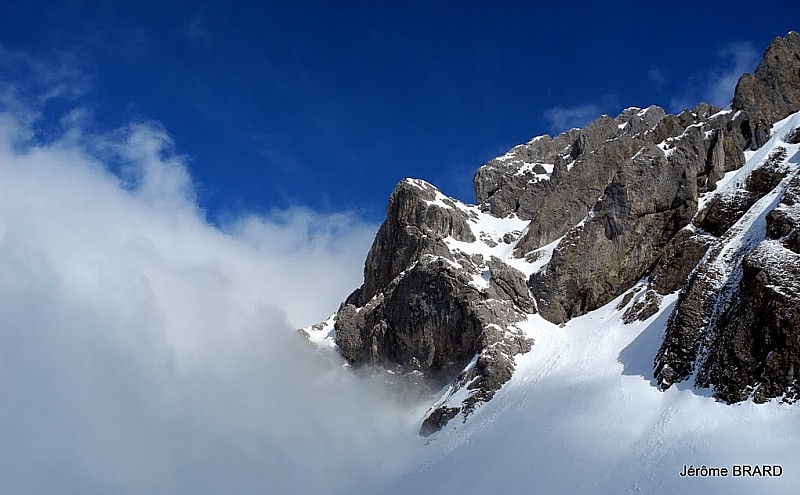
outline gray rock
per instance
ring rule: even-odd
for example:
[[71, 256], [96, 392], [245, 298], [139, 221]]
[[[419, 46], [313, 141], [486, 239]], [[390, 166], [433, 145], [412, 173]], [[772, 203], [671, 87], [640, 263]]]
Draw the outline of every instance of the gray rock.
[[657, 313], [661, 304], [662, 298], [658, 293], [652, 290], [647, 290], [623, 315], [622, 320], [625, 324], [629, 324], [635, 321], [644, 321]]
[[[556, 196], [563, 199], [592, 187], [599, 193], [608, 181], [608, 177], [602, 177], [602, 169], [597, 179], [592, 173], [580, 172], [593, 170], [595, 164], [605, 165], [616, 159], [630, 158], [638, 148], [626, 150], [620, 157], [621, 148], [614, 138], [624, 135], [631, 137], [649, 133], [652, 141], [653, 130], [666, 114], [660, 107], [652, 106], [645, 109], [628, 109], [615, 119], [604, 115], [582, 129], [573, 129], [553, 138], [546, 136], [539, 137], [526, 144], [515, 147], [502, 157], [492, 160], [478, 170], [473, 180], [477, 201], [495, 216], [504, 216], [514, 211], [523, 219], [548, 218], [551, 212], [558, 213], [563, 207], [551, 207], [555, 202], [547, 202], [544, 198]], [[520, 173], [522, 165], [534, 163], [552, 164], [554, 169], [549, 182], [536, 176], [545, 169], [534, 167], [530, 173]], [[588, 163], [578, 167], [577, 172], [569, 173], [566, 160]], [[593, 154], [608, 146], [613, 147], [594, 159]], [[538, 243], [531, 240], [525, 243], [527, 247], [535, 249], [532, 245]], [[584, 216], [590, 205], [581, 207]], [[561, 229], [555, 238], [560, 237], [567, 229]], [[577, 176], [565, 182], [568, 174]], [[672, 130], [676, 134], [682, 132], [681, 128]], [[555, 219], [553, 225], [561, 220]]]
[[697, 386], [704, 387], [714, 386], [714, 397], [730, 403], [746, 400], [751, 397], [756, 402], [764, 402], [773, 398], [782, 398], [788, 402], [795, 402], [800, 396], [800, 255], [784, 248], [777, 243], [767, 241], [745, 257], [743, 263], [743, 277], [737, 293], [732, 299], [732, 305], [719, 319], [717, 333], [708, 345], [708, 355], [698, 373]]
[[[750, 244], [739, 245], [734, 252], [721, 253], [737, 233], [731, 226], [714, 244], [703, 262], [695, 270], [683, 290], [667, 325], [664, 340], [655, 360], [654, 375], [662, 390], [689, 378], [696, 369], [701, 368], [697, 381], [699, 387], [714, 385], [717, 396], [727, 401], [743, 400], [750, 392], [744, 390], [760, 382], [751, 365], [763, 362], [760, 324], [767, 322], [780, 327], [782, 332], [800, 330], [793, 319], [782, 319], [793, 303], [796, 309], [800, 290], [796, 285], [796, 254], [787, 245], [791, 245], [793, 232], [800, 221], [792, 205], [800, 190], [800, 175], [794, 170], [787, 193], [775, 213], [767, 215], [767, 233], [782, 242], [764, 241], [755, 251]], [[762, 188], [774, 182], [774, 171], [780, 168], [775, 159], [769, 160], [751, 174], [753, 188]], [[772, 394], [776, 388], [774, 384], [765, 388], [763, 393]], [[782, 349], [787, 356], [795, 355], [795, 349]], [[736, 372], [726, 369], [737, 362]], [[726, 270], [721, 269], [720, 264], [728, 265]], [[724, 223], [732, 226], [734, 222], [729, 220]], [[748, 215], [760, 214], [749, 210]], [[782, 188], [782, 184], [775, 184], [775, 188]]]
[[643, 134], [654, 129], [667, 115], [662, 108], [655, 105], [652, 105], [646, 109], [630, 108], [622, 112], [615, 120], [620, 128], [617, 134], [624, 134], [632, 136]]
[[488, 263], [490, 274], [490, 279], [489, 298], [510, 301], [516, 306], [526, 313], [536, 313], [535, 304], [527, 286], [527, 281], [525, 275], [518, 270], [502, 262], [500, 259], [493, 257]]
[[616, 309], [619, 311], [626, 307], [637, 293], [641, 291], [641, 287], [634, 287], [634, 288], [626, 292], [623, 298], [617, 306]]
[[[466, 416], [481, 402], [488, 400], [509, 379], [514, 368], [513, 356], [531, 350], [532, 341], [513, 325], [536, 310], [524, 274], [495, 258], [486, 261], [479, 255], [470, 256], [449, 249], [444, 240], [448, 237], [464, 242], [478, 242], [469, 225], [472, 212], [442, 195], [432, 186], [422, 181], [406, 180], [398, 184], [389, 201], [386, 220], [380, 229], [366, 261], [364, 285], [350, 295], [340, 308], [335, 319], [335, 342], [344, 358], [355, 367], [390, 371], [395, 377], [408, 376], [408, 381], [434, 390], [452, 382], [454, 391], [467, 385], [470, 389], [468, 399], [458, 405], [444, 404], [432, 410], [420, 431], [425, 435], [444, 424], [459, 412]], [[483, 272], [488, 279], [488, 286], [481, 288], [472, 284], [473, 278]], [[495, 241], [486, 238], [488, 245], [496, 245]], [[464, 371], [474, 359], [475, 365]]]
[[686, 380], [693, 373], [704, 330], [707, 328], [715, 311], [717, 300], [718, 281], [710, 270], [700, 269], [689, 280], [682, 290], [676, 308], [670, 317], [662, 344], [655, 358], [654, 375], [659, 387], [664, 391], [675, 383]]
[[[467, 418], [479, 404], [489, 400], [513, 376], [515, 355], [529, 351], [533, 343], [515, 325], [537, 310], [551, 322], [561, 323], [602, 306], [627, 291], [619, 307], [626, 322], [647, 319], [657, 312], [663, 296], [681, 289], [654, 364], [654, 375], [662, 389], [697, 373], [699, 386], [712, 386], [722, 400], [797, 398], [800, 349], [798, 334], [800, 226], [800, 179], [795, 175], [780, 205], [767, 215], [767, 239], [754, 249], [751, 241], [731, 254], [723, 249], [735, 237], [737, 221], [750, 214], [758, 199], [789, 181], [785, 153], [778, 150], [742, 184], [712, 194], [723, 174], [742, 167], [745, 149], [755, 150], [768, 140], [772, 122], [800, 109], [800, 35], [792, 33], [773, 41], [754, 74], [741, 77], [729, 112], [703, 103], [673, 116], [656, 107], [624, 109], [616, 118], [602, 116], [584, 128], [534, 139], [483, 165], [474, 176], [475, 193], [482, 211], [501, 217], [513, 213], [530, 224], [523, 230], [497, 234], [473, 233], [470, 222], [479, 214], [448, 198], [424, 181], [408, 180], [399, 183], [389, 201], [386, 218], [365, 261], [364, 283], [345, 300], [334, 319], [335, 340], [341, 354], [356, 368], [388, 371], [418, 388], [448, 386], [449, 391], [428, 412], [419, 431], [424, 435], [433, 433], [457, 417]], [[547, 265], [529, 278], [499, 259], [449, 249], [447, 237], [463, 242], [513, 245], [516, 256], [530, 260], [543, 254], [540, 247], [560, 239]], [[699, 195], [716, 194], [698, 214]], [[791, 143], [800, 140], [796, 129], [786, 137]], [[726, 265], [723, 274], [715, 262]]]
[[706, 253], [712, 241], [707, 236], [695, 234], [692, 229], [682, 229], [678, 234], [674, 236], [661, 252], [660, 258], [650, 274], [650, 287], [663, 296], [679, 290], [685, 284], [691, 273]]
[[419, 369], [439, 385], [454, 378], [479, 350], [479, 342], [484, 324], [478, 317], [474, 307], [480, 298], [479, 291], [470, 285], [468, 277], [452, 269], [447, 261], [434, 259], [427, 263], [419, 263], [382, 289], [384, 296], [380, 302], [358, 309], [348, 304], [338, 313], [336, 321], [336, 343], [347, 360], [358, 367], [368, 365], [383, 369], [399, 369], [403, 372]]
[[767, 49], [761, 61], [753, 74], [745, 74], [738, 81], [732, 103], [733, 110], [745, 110], [756, 119], [761, 119], [769, 123], [775, 122], [796, 111], [800, 106], [800, 37], [797, 32], [791, 32], [784, 37], [775, 38]]
[[436, 409], [425, 418], [420, 429], [420, 435], [424, 436], [428, 436], [440, 430], [451, 420], [456, 417], [461, 410], [460, 408], [442, 407]]
[[617, 121], [606, 115], [603, 115], [583, 128], [574, 142], [570, 151], [570, 158], [575, 159], [581, 156], [586, 155], [596, 150], [617, 134], [619, 129]]
[[756, 402], [763, 402], [776, 397], [792, 403], [800, 397], [800, 254], [796, 248], [797, 234], [800, 230], [800, 208], [796, 208], [800, 195], [800, 173], [795, 173], [781, 202], [767, 217], [767, 234], [769, 238], [744, 257], [741, 282], [731, 304], [720, 317], [714, 337], [707, 347], [707, 356], [698, 373], [697, 385], [703, 387], [713, 386], [716, 397], [727, 402], [737, 402], [752, 398]]
[[[478, 169], [473, 180], [475, 194], [477, 201], [496, 216], [501, 217], [517, 210], [519, 196], [530, 181], [536, 181], [536, 175], [545, 172], [543, 167], [535, 167], [535, 164], [553, 164], [558, 157], [568, 155], [580, 131], [575, 129], [560, 134], [554, 138], [547, 135], [537, 137], [527, 143], [514, 147], [501, 157], [497, 157]], [[533, 170], [526, 174], [520, 174], [520, 169], [527, 164], [534, 164]]]
[[519, 207], [517, 211], [521, 218], [531, 218], [530, 227], [517, 245], [517, 254], [521, 256], [561, 237], [571, 228], [584, 219], [613, 177], [619, 163], [632, 157], [642, 147], [642, 138], [636, 137], [622, 136], [607, 143], [587, 156], [577, 158], [569, 171], [565, 163], [558, 162], [550, 181], [536, 184], [532, 187], [528, 187], [519, 198]]
[[363, 289], [354, 297], [348, 298], [347, 302], [361, 307], [398, 275], [423, 254], [447, 256], [449, 251], [441, 239], [448, 236], [467, 242], [476, 240], [467, 223], [467, 215], [458, 208], [431, 204], [436, 198], [437, 190], [431, 185], [423, 181], [408, 179], [400, 182], [391, 195], [387, 208], [387, 219], [380, 228], [365, 262]]
[[608, 185], [583, 225], [572, 229], [558, 245], [545, 271], [533, 274], [529, 282], [541, 315], [552, 322], [561, 323], [606, 304], [640, 279], [658, 260], [661, 250], [678, 231], [689, 222], [696, 210], [697, 202], [696, 174], [702, 163], [696, 158], [692, 161], [677, 148], [668, 161], [662, 150], [652, 144], [643, 148], [632, 158], [620, 164], [613, 181]]
[[789, 144], [800, 144], [800, 128], [796, 128], [790, 132], [785, 138], [784, 140]]
[[767, 239], [744, 257], [742, 264], [742, 276], [730, 305], [724, 307], [713, 330], [704, 343], [706, 358], [701, 361], [696, 384], [701, 387], [714, 386], [714, 396], [727, 402], [737, 402], [751, 398], [758, 403], [777, 397], [789, 402], [797, 401], [800, 392], [800, 255], [796, 248], [797, 233], [800, 229], [800, 209], [796, 207], [800, 194], [800, 173], [795, 172], [779, 205], [767, 217]]

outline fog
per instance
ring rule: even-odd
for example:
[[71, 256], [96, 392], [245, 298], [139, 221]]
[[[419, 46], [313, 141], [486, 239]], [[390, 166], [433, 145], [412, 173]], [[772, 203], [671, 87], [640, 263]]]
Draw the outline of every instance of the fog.
[[387, 392], [378, 379], [360, 378], [300, 338], [295, 329], [326, 318], [361, 280], [363, 260], [376, 228], [347, 213], [325, 214], [297, 208], [261, 215], [230, 215], [224, 226], [211, 226], [198, 206], [186, 158], [175, 149], [166, 130], [154, 122], [131, 123], [110, 133], [91, 133], [81, 110], [65, 114], [55, 131], [43, 136], [36, 131], [40, 115], [22, 106], [5, 105], [0, 117], [0, 444], [0, 493], [350, 493], [369, 490], [409, 467], [404, 464], [420, 441], [415, 434], [419, 413]]

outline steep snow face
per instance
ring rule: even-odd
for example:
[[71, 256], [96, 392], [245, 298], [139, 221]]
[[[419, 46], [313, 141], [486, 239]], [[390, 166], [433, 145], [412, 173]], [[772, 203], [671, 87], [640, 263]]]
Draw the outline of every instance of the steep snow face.
[[[389, 493], [548, 493], [769, 494], [799, 493], [800, 487], [800, 457], [795, 455], [800, 436], [800, 405], [743, 403], [730, 406], [683, 386], [660, 392], [652, 379], [652, 360], [663, 336], [663, 329], [677, 296], [665, 296], [658, 313], [647, 320], [626, 326], [619, 320], [626, 307], [617, 309], [621, 297], [596, 311], [571, 321], [561, 328], [533, 315], [523, 326], [536, 343], [531, 352], [517, 358], [518, 368], [512, 379], [465, 423], [452, 422], [419, 450], [420, 464], [394, 483]], [[744, 464], [781, 465], [781, 477], [680, 477], [684, 466], [728, 467]]]

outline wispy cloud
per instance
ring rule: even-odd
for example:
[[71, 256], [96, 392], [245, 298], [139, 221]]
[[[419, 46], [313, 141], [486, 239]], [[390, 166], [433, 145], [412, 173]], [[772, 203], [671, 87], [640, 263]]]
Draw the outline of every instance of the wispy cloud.
[[754, 71], [761, 55], [750, 42], [732, 42], [725, 45], [717, 54], [718, 60], [717, 65], [704, 74], [697, 75], [690, 80], [691, 82], [680, 96], [673, 98], [670, 103], [670, 111], [679, 112], [686, 108], [693, 107], [702, 101], [720, 107], [727, 108], [732, 100], [735, 87], [742, 74]]
[[3, 99], [2, 103], [7, 109], [9, 105], [24, 104], [30, 109], [37, 108], [49, 101], [58, 98], [72, 100], [85, 94], [91, 86], [92, 72], [90, 66], [82, 61], [73, 51], [63, 50], [44, 57], [35, 57], [24, 51], [16, 49], [0, 43], [0, 95]]
[[195, 14], [181, 29], [181, 34], [188, 40], [196, 42], [210, 42], [210, 35], [206, 26], [206, 22], [203, 16], [199, 14]]
[[589, 122], [601, 114], [600, 106], [592, 103], [568, 107], [555, 107], [548, 109], [544, 112], [544, 117], [547, 119], [550, 130], [555, 133], [565, 130], [577, 127], [582, 127]]
[[658, 90], [662, 89], [666, 79], [661, 69], [655, 66], [651, 66], [647, 71], [647, 76], [654, 86]]
[[582, 127], [606, 113], [613, 112], [618, 105], [616, 95], [603, 95], [600, 101], [587, 103], [573, 106], [565, 106], [553, 107], [546, 110], [543, 115], [548, 123], [548, 129], [553, 135], [569, 129], [578, 127]]
[[705, 93], [705, 97], [712, 105], [727, 107], [732, 99], [735, 87], [739, 79], [744, 73], [753, 71], [758, 63], [760, 54], [751, 43], [745, 42], [727, 44], [720, 52], [720, 57], [727, 61], [726, 65], [712, 71], [709, 76], [709, 81]]

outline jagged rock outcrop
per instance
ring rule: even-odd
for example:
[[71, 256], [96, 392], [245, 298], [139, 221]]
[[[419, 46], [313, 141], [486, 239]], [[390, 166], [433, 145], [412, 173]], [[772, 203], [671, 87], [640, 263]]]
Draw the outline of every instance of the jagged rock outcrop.
[[[621, 318], [624, 323], [629, 324], [638, 321], [644, 321], [658, 313], [663, 297], [652, 289], [648, 289], [639, 295], [635, 302], [626, 309]], [[616, 309], [620, 310], [627, 306], [636, 294], [633, 290], [626, 294], [622, 301]]]
[[607, 187], [582, 225], [571, 230], [555, 250], [546, 271], [533, 274], [530, 281], [531, 288], [537, 299], [540, 314], [551, 321], [561, 323], [608, 303], [636, 282], [657, 261], [661, 250], [677, 232], [690, 221], [697, 208], [697, 194], [696, 179], [699, 167], [681, 160], [668, 160], [663, 150], [652, 144], [621, 164], [614, 178]]
[[528, 185], [547, 179], [553, 171], [552, 165], [571, 147], [580, 132], [579, 128], [564, 132], [553, 139], [548, 135], [536, 137], [528, 143], [514, 147], [504, 155], [492, 160], [478, 170], [473, 181], [477, 200], [496, 216], [501, 217], [517, 211], [519, 198]]
[[[399, 183], [390, 198], [385, 221], [378, 233], [365, 263], [364, 284], [346, 299], [334, 318], [335, 343], [346, 360], [355, 366], [389, 371], [414, 383], [436, 388], [451, 384], [442, 404], [432, 409], [421, 430], [424, 435], [433, 431], [433, 426], [449, 420], [457, 414], [469, 415], [477, 404], [487, 401], [509, 379], [514, 368], [513, 356], [529, 351], [533, 342], [514, 325], [536, 310], [523, 273], [488, 253], [507, 244], [503, 237], [495, 239], [480, 227], [481, 211], [446, 197], [425, 181], [408, 179]], [[445, 400], [462, 388], [467, 391], [456, 405]], [[470, 245], [487, 254], [468, 252]], [[520, 220], [510, 219], [510, 226], [520, 226]], [[515, 232], [510, 228], [503, 233]]]
[[800, 106], [800, 60], [800, 34], [791, 31], [787, 36], [774, 39], [767, 49], [761, 61], [753, 74], [746, 74], [738, 81], [732, 103], [732, 109], [736, 111], [743, 110], [747, 111], [756, 119], [769, 124], [773, 123], [796, 111]]
[[777, 186], [789, 171], [781, 165], [786, 156], [786, 149], [782, 147], [776, 147], [768, 157], [765, 163], [752, 172], [740, 186], [713, 197], [706, 208], [697, 215], [695, 222], [700, 228], [714, 236], [721, 236], [726, 232], [751, 208], [753, 204]]
[[714, 396], [727, 402], [737, 402], [752, 398], [756, 402], [764, 402], [773, 398], [780, 398], [788, 402], [795, 402], [800, 396], [800, 276], [800, 256], [777, 243], [768, 241], [760, 245], [744, 258], [742, 279], [737, 292], [732, 299], [732, 306], [721, 315], [718, 321], [719, 330], [713, 341], [708, 346], [709, 354], [698, 373], [697, 385], [703, 387], [714, 386]]
[[694, 228], [684, 228], [676, 234], [662, 250], [660, 258], [651, 272], [650, 279], [650, 287], [661, 295], [666, 295], [676, 291], [685, 284], [691, 273], [706, 253], [711, 243], [709, 236], [696, 233]]
[[556, 250], [546, 270], [532, 275], [530, 285], [538, 301], [541, 314], [551, 321], [561, 323], [606, 304], [652, 270], [656, 262], [668, 253], [663, 252], [673, 237], [695, 216], [699, 195], [715, 188], [715, 183], [725, 172], [736, 169], [744, 163], [743, 138], [731, 133], [734, 129], [731, 112], [708, 113], [717, 109], [702, 106], [697, 108], [700, 113], [685, 122], [693, 122], [681, 134], [656, 145], [648, 142], [649, 132], [642, 139], [637, 152], [631, 158], [618, 161], [611, 179], [581, 224], [566, 234]]
[[455, 206], [454, 202], [448, 198], [443, 199], [443, 207], [432, 204], [436, 198], [437, 191], [433, 186], [422, 181], [402, 181], [393, 192], [387, 205], [387, 219], [379, 230], [365, 262], [363, 287], [355, 292], [346, 301], [359, 307], [363, 305], [423, 254], [445, 256], [450, 252], [441, 240], [449, 235], [460, 241], [472, 242], [476, 239], [467, 225], [467, 214], [462, 210], [450, 206]]

